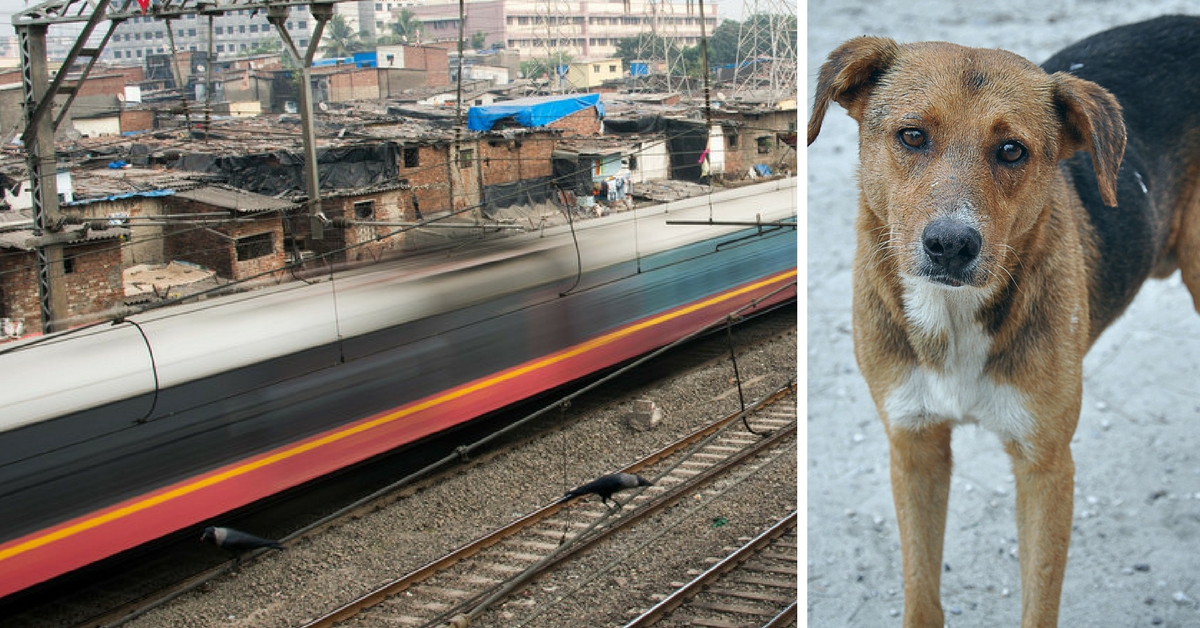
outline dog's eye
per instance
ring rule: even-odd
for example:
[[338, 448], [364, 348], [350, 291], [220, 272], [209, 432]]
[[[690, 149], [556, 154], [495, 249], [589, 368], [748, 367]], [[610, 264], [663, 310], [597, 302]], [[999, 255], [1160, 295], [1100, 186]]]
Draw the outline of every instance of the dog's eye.
[[925, 144], [926, 140], [924, 132], [918, 129], [912, 128], [907, 128], [899, 131], [899, 138], [902, 143], [911, 148], [920, 148]]
[[997, 157], [1000, 161], [1008, 163], [1016, 163], [1025, 157], [1027, 153], [1026, 149], [1021, 143], [1014, 141], [1006, 141], [1001, 145], [997, 151]]

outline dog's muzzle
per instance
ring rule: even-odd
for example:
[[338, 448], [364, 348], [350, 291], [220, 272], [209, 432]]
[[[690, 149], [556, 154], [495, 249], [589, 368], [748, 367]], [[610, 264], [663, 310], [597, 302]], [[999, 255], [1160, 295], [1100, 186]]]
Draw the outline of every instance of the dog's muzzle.
[[955, 287], [970, 283], [980, 252], [982, 241], [979, 231], [973, 227], [960, 221], [949, 219], [938, 219], [928, 225], [922, 235], [923, 250], [927, 264], [922, 264], [930, 279]]

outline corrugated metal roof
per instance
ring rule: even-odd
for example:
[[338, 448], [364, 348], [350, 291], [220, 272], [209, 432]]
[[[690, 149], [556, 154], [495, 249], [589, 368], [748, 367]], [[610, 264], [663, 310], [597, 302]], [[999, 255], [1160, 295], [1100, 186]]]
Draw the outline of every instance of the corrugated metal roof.
[[241, 213], [254, 213], [268, 211], [282, 211], [298, 207], [294, 203], [281, 199], [246, 191], [231, 187], [218, 185], [207, 185], [190, 190], [175, 192], [175, 197], [189, 200], [235, 211]]
[[[33, 230], [17, 230], [19, 231], [0, 232], [0, 248], [6, 248], [27, 251], [31, 251], [36, 248], [31, 241], [34, 237]], [[77, 240], [65, 244], [67, 246], [87, 242], [119, 238], [130, 234], [129, 229], [121, 227], [111, 227], [103, 230], [89, 229]], [[63, 228], [63, 232], [78, 232], [85, 228], [81, 225], [68, 225]]]

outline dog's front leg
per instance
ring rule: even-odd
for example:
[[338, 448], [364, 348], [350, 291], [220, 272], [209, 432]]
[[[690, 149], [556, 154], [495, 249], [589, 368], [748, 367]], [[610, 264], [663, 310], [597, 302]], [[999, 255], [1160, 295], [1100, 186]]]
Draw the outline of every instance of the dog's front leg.
[[1012, 443], [1007, 448], [1012, 459], [1017, 491], [1016, 503], [1022, 597], [1022, 628], [1052, 628], [1056, 626], [1062, 587], [1072, 527], [1074, 466], [1068, 441], [1027, 452]]
[[951, 425], [944, 423], [918, 429], [888, 428], [891, 480], [900, 533], [903, 565], [905, 604], [903, 627], [908, 628], [942, 628], [944, 620], [940, 599], [940, 577], [942, 569], [943, 544], [952, 466], [951, 445]]

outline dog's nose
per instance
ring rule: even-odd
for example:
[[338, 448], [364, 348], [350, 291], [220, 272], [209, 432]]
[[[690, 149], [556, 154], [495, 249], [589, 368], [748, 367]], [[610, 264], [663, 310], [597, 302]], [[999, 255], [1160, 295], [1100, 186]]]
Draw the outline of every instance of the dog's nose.
[[962, 271], [976, 259], [981, 247], [981, 236], [977, 229], [956, 220], [939, 219], [927, 226], [923, 233], [923, 242], [926, 255], [935, 265], [948, 272], [955, 273]]

